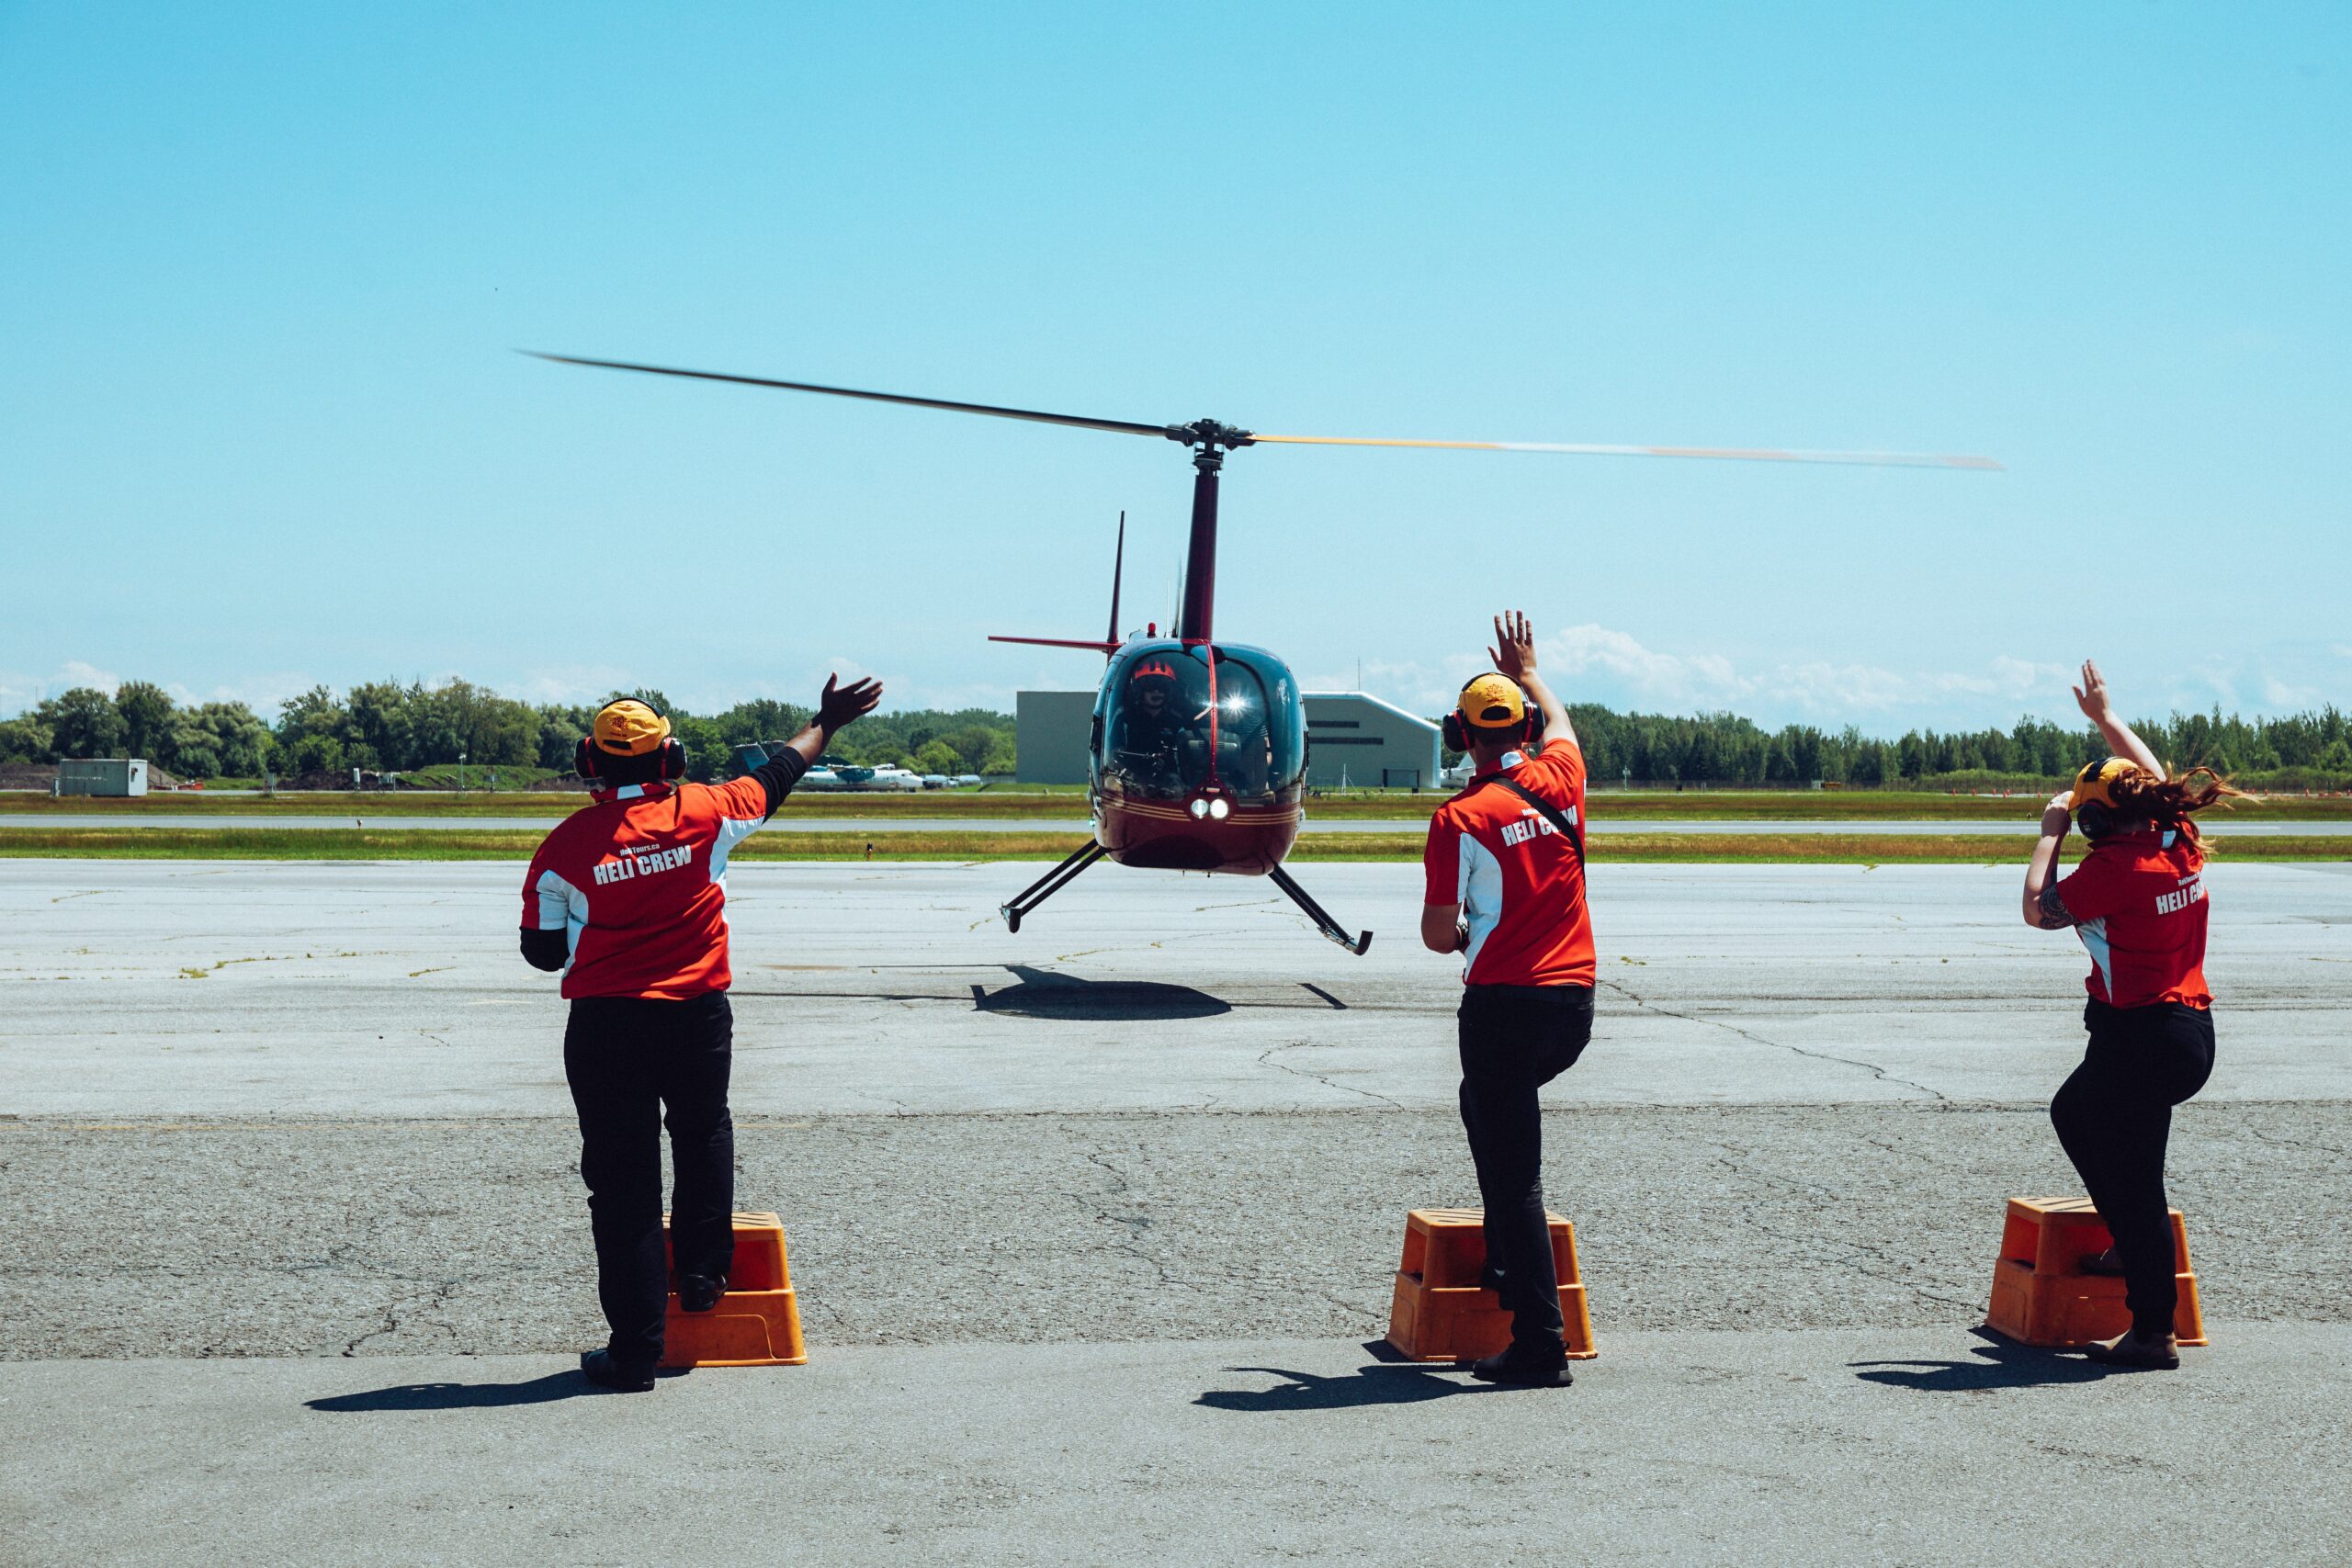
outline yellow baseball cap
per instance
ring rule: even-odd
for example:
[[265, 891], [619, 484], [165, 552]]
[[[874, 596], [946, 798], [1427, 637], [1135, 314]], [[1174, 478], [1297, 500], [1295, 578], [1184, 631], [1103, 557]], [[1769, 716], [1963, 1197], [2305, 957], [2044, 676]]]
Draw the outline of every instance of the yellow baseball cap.
[[2077, 774], [2070, 800], [2070, 808], [2078, 809], [2086, 803], [2094, 803], [2113, 809], [2118, 806], [2112, 795], [2112, 785], [2127, 773], [2137, 769], [2138, 765], [2125, 759], [2111, 757], [2102, 761], [2086, 765]]
[[1464, 687], [1456, 704], [1466, 723], [1480, 728], [1507, 728], [1520, 724], [1526, 716], [1525, 698], [1518, 683], [1498, 672], [1478, 676]]
[[658, 748], [672, 733], [671, 722], [643, 703], [631, 699], [623, 699], [609, 704], [595, 715], [593, 728], [593, 739], [600, 749], [616, 755], [641, 756]]

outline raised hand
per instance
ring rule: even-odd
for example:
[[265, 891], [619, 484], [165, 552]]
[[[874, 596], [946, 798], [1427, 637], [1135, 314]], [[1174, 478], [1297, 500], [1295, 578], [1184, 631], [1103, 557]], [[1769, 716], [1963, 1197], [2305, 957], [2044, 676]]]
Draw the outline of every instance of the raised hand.
[[2163, 781], [2167, 775], [2165, 766], [2142, 739], [2115, 715], [2105, 682], [2095, 662], [2086, 660], [2082, 668], [2082, 684], [2072, 689], [2082, 713], [2093, 722], [2115, 754], [2129, 761]]
[[1488, 650], [1490, 659], [1499, 672], [1514, 680], [1521, 680], [1537, 670], [1537, 657], [1534, 641], [1528, 619], [1523, 612], [1512, 611], [1497, 615], [1494, 620], [1496, 642]]
[[815, 721], [818, 728], [829, 734], [835, 732], [874, 710], [884, 691], [878, 680], [865, 677], [845, 687], [837, 687], [838, 674], [830, 674], [820, 699]]
[[2081, 671], [2082, 684], [2072, 689], [2080, 710], [2095, 724], [2104, 726], [2111, 717], [2112, 708], [2105, 682], [2094, 661], [2086, 660]]
[[2042, 818], [2042, 831], [2044, 835], [2064, 837], [2071, 825], [2072, 805], [2072, 790], [2060, 791], [2046, 804]]

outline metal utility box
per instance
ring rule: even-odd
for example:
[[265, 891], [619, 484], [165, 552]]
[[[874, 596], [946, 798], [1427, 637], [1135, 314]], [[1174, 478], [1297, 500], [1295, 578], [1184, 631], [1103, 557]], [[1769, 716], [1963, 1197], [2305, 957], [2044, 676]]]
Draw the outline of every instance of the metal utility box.
[[148, 762], [142, 759], [62, 760], [59, 765], [57, 791], [60, 795], [110, 796], [140, 796], [148, 793]]
[[1016, 735], [1017, 779], [1021, 784], [1086, 784], [1090, 778], [1089, 754], [1093, 710], [1097, 694], [1092, 691], [1019, 691], [1016, 694]]

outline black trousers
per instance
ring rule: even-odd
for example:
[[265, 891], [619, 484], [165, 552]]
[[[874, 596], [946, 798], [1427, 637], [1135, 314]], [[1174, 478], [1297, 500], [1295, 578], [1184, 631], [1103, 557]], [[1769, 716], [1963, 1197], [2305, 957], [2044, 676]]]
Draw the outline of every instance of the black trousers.
[[581, 1171], [587, 1187], [602, 1306], [611, 1329], [610, 1349], [621, 1360], [652, 1361], [662, 1353], [668, 1281], [664, 1265], [661, 1134], [665, 1111], [675, 1172], [671, 1239], [679, 1272], [722, 1276], [732, 1268], [733, 1130], [727, 1100], [731, 1055], [731, 1009], [723, 991], [681, 1001], [621, 998], [578, 998], [572, 1002], [565, 1038], [565, 1065], [582, 1140]]
[[2214, 1033], [2210, 1010], [2174, 1003], [2120, 1010], [2093, 998], [2084, 1011], [2089, 1040], [2086, 1057], [2055, 1095], [2050, 1113], [2060, 1141], [2111, 1234], [2125, 1272], [2127, 1301], [2137, 1334], [2154, 1336], [2171, 1332], [2177, 1300], [2175, 1256], [2163, 1178], [2172, 1108], [2193, 1097], [2209, 1078], [2214, 1057]]
[[1458, 1014], [1459, 1052], [1464, 1074], [1459, 1102], [1483, 1201], [1487, 1262], [1502, 1271], [1501, 1301], [1513, 1314], [1513, 1348], [1524, 1353], [1556, 1359], [1563, 1350], [1563, 1323], [1541, 1179], [1541, 1128], [1538, 1089], [1576, 1062], [1590, 1039], [1594, 995], [1590, 987], [1473, 986], [1466, 986]]

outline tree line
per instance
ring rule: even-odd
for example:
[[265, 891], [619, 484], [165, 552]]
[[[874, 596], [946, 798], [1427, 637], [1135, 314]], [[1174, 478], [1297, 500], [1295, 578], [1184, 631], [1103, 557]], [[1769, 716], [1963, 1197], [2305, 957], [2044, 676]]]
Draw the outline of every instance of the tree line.
[[[322, 684], [282, 703], [273, 722], [236, 701], [179, 705], [159, 684], [131, 680], [113, 691], [73, 688], [0, 725], [0, 763], [115, 756], [144, 757], [168, 773], [192, 779], [348, 772], [407, 773], [452, 762], [565, 773], [598, 705], [531, 705], [464, 681], [359, 683], [340, 694]], [[1771, 731], [1734, 714], [1665, 716], [1577, 704], [1569, 708], [1595, 781], [1783, 785], [1826, 781], [1863, 787], [2060, 779], [2106, 753], [2095, 730], [2026, 716], [2007, 730], [1911, 731], [1893, 739], [1793, 724]], [[2352, 719], [2334, 706], [2275, 718], [2183, 713], [2133, 723], [2157, 753], [2177, 767], [2208, 766], [2254, 785], [2342, 787], [2352, 779]], [[896, 764], [926, 773], [1011, 775], [1016, 765], [1012, 716], [976, 708], [879, 713], [835, 737], [833, 756], [861, 765]], [[808, 722], [808, 707], [759, 698], [706, 716], [673, 706], [659, 690], [611, 694], [640, 698], [669, 716], [696, 779], [726, 776], [735, 744], [788, 737]]]
[[[1853, 726], [1832, 732], [1799, 724], [1768, 731], [1744, 716], [1722, 713], [1687, 716], [1617, 713], [1596, 705], [1569, 705], [1594, 780], [1738, 784], [1804, 784], [1816, 780], [1865, 787], [1945, 783], [2020, 783], [2057, 780], [2108, 754], [2105, 742], [2087, 723], [2069, 727], [2028, 716], [2009, 728], [1944, 732], [1915, 729], [1893, 739], [1867, 736]], [[2253, 784], [2340, 787], [2352, 779], [2352, 718], [2331, 705], [2315, 711], [2270, 718], [2186, 713], [2131, 721], [2158, 756], [2176, 768], [2207, 766]]]
[[[113, 694], [86, 686], [67, 691], [0, 725], [0, 764], [99, 757], [141, 757], [179, 778], [200, 779], [337, 773], [407, 773], [453, 763], [562, 773], [571, 769], [575, 747], [601, 705], [532, 705], [458, 679], [436, 686], [390, 681], [357, 684], [340, 694], [322, 684], [282, 703], [273, 723], [237, 701], [180, 706], [154, 682], [127, 681]], [[858, 765], [897, 764], [921, 773], [1011, 774], [1015, 768], [1012, 717], [981, 709], [878, 713], [836, 736], [831, 756]], [[689, 776], [707, 780], [727, 776], [735, 744], [790, 737], [808, 723], [809, 708], [763, 698], [744, 702], [716, 714], [699, 715], [673, 705], [657, 690], [610, 693], [644, 701], [668, 716], [688, 756]]]

